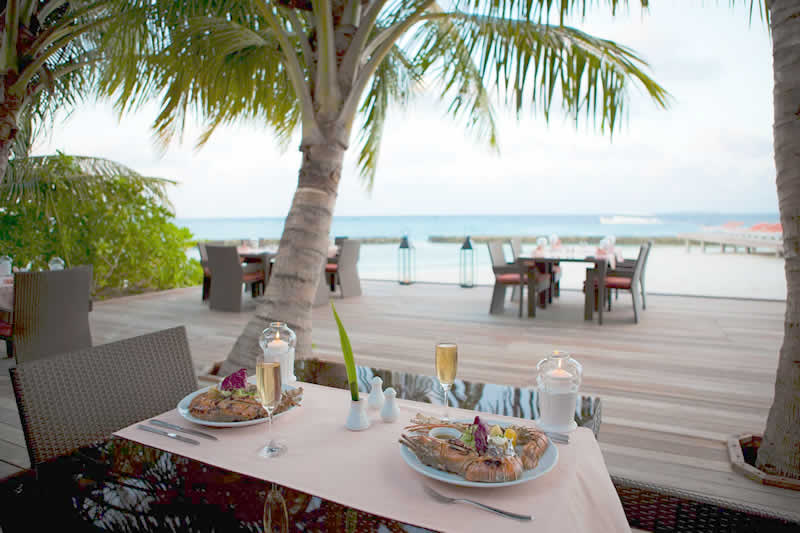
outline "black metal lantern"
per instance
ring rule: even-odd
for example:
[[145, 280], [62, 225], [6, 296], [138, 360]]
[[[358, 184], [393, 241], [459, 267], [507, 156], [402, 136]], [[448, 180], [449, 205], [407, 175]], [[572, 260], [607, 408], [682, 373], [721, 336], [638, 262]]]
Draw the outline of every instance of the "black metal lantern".
[[398, 251], [398, 282], [403, 285], [409, 285], [415, 282], [415, 251], [414, 246], [410, 244], [407, 236], [403, 236]]
[[475, 259], [473, 247], [469, 236], [467, 236], [459, 252], [459, 283], [461, 287], [468, 288], [474, 287]]

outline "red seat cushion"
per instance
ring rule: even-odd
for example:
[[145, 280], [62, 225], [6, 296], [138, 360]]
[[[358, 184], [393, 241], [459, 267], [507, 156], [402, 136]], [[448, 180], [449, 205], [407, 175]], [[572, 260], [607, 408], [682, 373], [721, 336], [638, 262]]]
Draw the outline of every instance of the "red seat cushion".
[[0, 336], [10, 337], [12, 334], [12, 325], [9, 323], [2, 320], [0, 320]]
[[264, 271], [254, 271], [256, 272], [243, 273], [243, 281], [250, 282], [264, 280]]
[[624, 289], [631, 289], [631, 278], [625, 277], [607, 276], [605, 282], [607, 288]]
[[332, 263], [327, 263], [326, 266], [325, 271], [328, 273], [334, 273], [338, 271], [338, 264]]
[[519, 284], [521, 280], [520, 274], [516, 273], [507, 273], [503, 274], [496, 275], [496, 282], [503, 284]]

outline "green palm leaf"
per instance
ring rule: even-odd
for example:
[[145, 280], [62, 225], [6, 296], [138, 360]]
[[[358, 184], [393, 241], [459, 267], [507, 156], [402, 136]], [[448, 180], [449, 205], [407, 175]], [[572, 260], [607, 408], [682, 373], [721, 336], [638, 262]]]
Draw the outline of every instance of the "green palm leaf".
[[352, 400], [359, 401], [359, 393], [357, 380], [356, 369], [352, 348], [346, 331], [336, 311], [333, 301], [331, 301], [331, 306], [339, 333], [341, 346]]

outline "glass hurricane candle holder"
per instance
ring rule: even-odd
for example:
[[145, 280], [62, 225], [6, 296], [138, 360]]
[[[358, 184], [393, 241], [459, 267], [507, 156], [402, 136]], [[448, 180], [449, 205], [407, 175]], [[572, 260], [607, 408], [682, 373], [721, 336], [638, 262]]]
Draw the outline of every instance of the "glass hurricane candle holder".
[[50, 259], [48, 263], [49, 270], [53, 271], [56, 270], [65, 270], [65, 264], [64, 260], [57, 256]]
[[540, 417], [538, 422], [541, 428], [548, 431], [566, 432], [574, 430], [577, 426], [575, 416], [578, 394], [582, 379], [582, 366], [566, 352], [554, 351], [547, 357], [541, 360], [537, 365], [537, 375], [536, 380]]
[[295, 333], [289, 328], [285, 322], [272, 322], [269, 327], [263, 330], [259, 342], [264, 355], [280, 362], [282, 383], [286, 384], [297, 380], [294, 374], [295, 350], [297, 341]]

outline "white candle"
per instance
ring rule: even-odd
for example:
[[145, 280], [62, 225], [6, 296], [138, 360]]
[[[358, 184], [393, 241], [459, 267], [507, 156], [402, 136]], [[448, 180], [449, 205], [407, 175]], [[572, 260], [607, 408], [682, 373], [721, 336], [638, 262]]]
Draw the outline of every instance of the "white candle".
[[267, 355], [273, 357], [279, 361], [281, 369], [281, 379], [283, 384], [287, 384], [293, 375], [293, 369], [290, 369], [289, 356], [289, 344], [278, 337], [268, 343], [267, 348]]
[[565, 428], [571, 424], [574, 419], [577, 397], [577, 388], [573, 385], [571, 373], [561, 368], [556, 368], [545, 373], [543, 387], [540, 391], [541, 426], [548, 428]]

